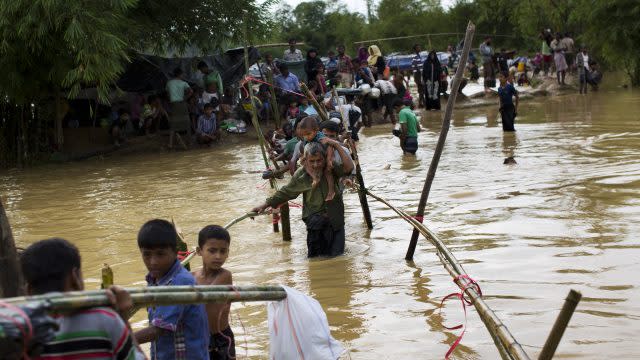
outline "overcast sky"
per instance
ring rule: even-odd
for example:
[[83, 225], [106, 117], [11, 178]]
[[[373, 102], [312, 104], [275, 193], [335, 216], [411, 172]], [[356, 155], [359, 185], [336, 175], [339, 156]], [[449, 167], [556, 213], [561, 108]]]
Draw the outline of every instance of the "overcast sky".
[[[342, 3], [347, 3], [347, 8], [351, 11], [356, 11], [366, 15], [366, 0], [341, 0]], [[292, 6], [293, 8], [300, 3], [305, 2], [304, 0], [284, 0], [282, 1]], [[446, 8], [454, 4], [456, 0], [441, 0], [442, 6]], [[374, 4], [377, 4], [378, 1], [374, 0]]]

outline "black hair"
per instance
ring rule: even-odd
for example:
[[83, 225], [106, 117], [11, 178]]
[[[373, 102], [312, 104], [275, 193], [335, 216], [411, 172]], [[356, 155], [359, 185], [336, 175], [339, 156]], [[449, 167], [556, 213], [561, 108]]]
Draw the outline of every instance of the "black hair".
[[197, 66], [198, 69], [201, 69], [206, 67], [207, 68], [208, 68], [208, 64], [204, 61], [200, 61]]
[[413, 49], [415, 52], [416, 48], [420, 47], [420, 44], [416, 44], [418, 43], [414, 44], [412, 49]]
[[345, 95], [345, 100], [349, 103], [353, 102], [355, 100], [355, 96], [350, 94], [349, 95]]
[[178, 234], [173, 224], [163, 219], [154, 219], [146, 222], [139, 230], [137, 240], [139, 248], [153, 249], [160, 248], [169, 248], [174, 251], [177, 251], [177, 244]]
[[283, 63], [280, 63], [278, 67], [281, 72], [289, 69], [287, 64]]
[[288, 43], [293, 43], [291, 42], [297, 43], [296, 39], [294, 38], [289, 38], [288, 41]]
[[395, 108], [396, 107], [400, 107], [404, 106], [404, 104], [403, 99], [397, 98], [396, 98], [393, 103], [393, 107]]
[[333, 121], [328, 120], [324, 120], [320, 125], [320, 130], [326, 129], [333, 132], [338, 133], [340, 132], [340, 129], [338, 124]]
[[308, 116], [304, 118], [303, 118], [299, 124], [300, 129], [309, 130], [318, 130], [319, 128], [317, 120], [313, 117], [312, 116]]
[[176, 67], [173, 72], [174, 77], [177, 77], [183, 74], [184, 73], [182, 69], [180, 67]]
[[229, 232], [224, 228], [218, 225], [207, 225], [199, 232], [198, 237], [198, 245], [201, 249], [209, 239], [213, 239], [222, 240], [228, 243], [230, 243], [231, 238]]
[[118, 115], [120, 116], [125, 114], [129, 114], [129, 111], [128, 110], [124, 108], [120, 108], [118, 111]]
[[21, 254], [20, 259], [23, 274], [27, 283], [34, 294], [41, 294], [55, 291], [59, 292], [64, 291], [64, 283], [67, 276], [72, 273], [74, 268], [80, 269], [81, 263], [80, 255], [77, 247], [66, 240], [59, 238], [49, 238], [51, 239], [42, 240], [32, 244]]
[[[205, 104], [204, 103], [203, 109], [211, 108], [213, 109], [214, 107], [212, 103], [210, 102]], [[216, 98], [212, 98], [212, 100], [214, 99]]]

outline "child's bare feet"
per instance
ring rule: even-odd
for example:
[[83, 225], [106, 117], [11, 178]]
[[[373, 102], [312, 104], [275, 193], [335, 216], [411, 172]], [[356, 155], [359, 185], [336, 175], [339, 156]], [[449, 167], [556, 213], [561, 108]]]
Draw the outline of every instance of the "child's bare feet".
[[325, 203], [326, 202], [333, 200], [335, 196], [335, 191], [333, 187], [330, 187], [328, 191], [328, 193], [325, 199]]

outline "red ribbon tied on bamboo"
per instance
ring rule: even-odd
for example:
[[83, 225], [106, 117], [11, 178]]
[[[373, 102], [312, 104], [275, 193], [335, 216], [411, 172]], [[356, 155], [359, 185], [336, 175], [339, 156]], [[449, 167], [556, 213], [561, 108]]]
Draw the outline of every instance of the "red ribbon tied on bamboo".
[[[452, 327], [442, 326], [449, 330], [456, 330], [462, 328], [463, 330], [456, 340], [451, 346], [445, 355], [445, 359], [448, 359], [451, 354], [460, 343], [466, 331], [467, 319], [467, 313], [466, 306], [474, 303], [465, 297], [466, 290], [470, 289], [474, 289], [481, 298], [482, 294], [480, 287], [477, 282], [467, 275], [458, 275], [452, 281], [461, 288], [461, 292], [452, 293], [444, 297], [441, 302], [440, 307], [441, 308], [446, 300], [453, 298], [458, 298], [461, 302], [465, 318], [464, 324], [460, 324]], [[467, 284], [462, 286], [461, 279], [467, 280]]]

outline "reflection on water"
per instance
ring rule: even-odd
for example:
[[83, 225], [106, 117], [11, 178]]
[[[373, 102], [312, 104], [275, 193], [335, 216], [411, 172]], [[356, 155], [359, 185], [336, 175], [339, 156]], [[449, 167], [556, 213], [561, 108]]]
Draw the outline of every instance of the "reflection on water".
[[[598, 359], [604, 355], [620, 358], [640, 357], [640, 351], [634, 339], [640, 336], [640, 301], [638, 297], [640, 262], [640, 133], [639, 126], [640, 97], [637, 93], [601, 93], [540, 99], [520, 105], [515, 133], [502, 133], [497, 107], [456, 111], [427, 206], [426, 221], [448, 244], [481, 286], [488, 302], [535, 358], [570, 287], [585, 295], [560, 346], [557, 356]], [[262, 169], [259, 149], [251, 143], [222, 145], [214, 149], [84, 161], [0, 174], [0, 193], [4, 197], [17, 241], [23, 246], [39, 238], [54, 236], [66, 237], [80, 246], [88, 288], [96, 288], [102, 263], [110, 263], [119, 284], [141, 284], [145, 273], [135, 242], [138, 227], [151, 217], [174, 218], [194, 246], [199, 228], [210, 223], [223, 224], [247, 211], [269, 192], [254, 171]], [[365, 227], [356, 194], [346, 194], [347, 256], [329, 260], [307, 261], [304, 230], [299, 209], [292, 210], [293, 243], [284, 243], [272, 231], [266, 216], [232, 227], [231, 255], [227, 264], [237, 284], [280, 283], [311, 293], [325, 308], [333, 334], [348, 347], [352, 359], [391, 358], [441, 358], [460, 332], [443, 329], [465, 321], [459, 303], [449, 302], [439, 311], [440, 299], [457, 289], [425, 240], [419, 243], [414, 264], [403, 261], [411, 229], [391, 211], [371, 199], [374, 229], [369, 232]], [[403, 156], [389, 124], [363, 130], [360, 153], [367, 186], [400, 208], [415, 210], [441, 125], [442, 112], [428, 112], [421, 117], [420, 148], [416, 156]], [[238, 353], [255, 359], [264, 358], [269, 344], [264, 304], [234, 304], [232, 322], [238, 338]], [[468, 330], [456, 356], [463, 358], [498, 358], [493, 342], [473, 310], [468, 315]], [[514, 156], [518, 165], [503, 166], [504, 157]], [[144, 320], [142, 313], [134, 319], [139, 326]]]

